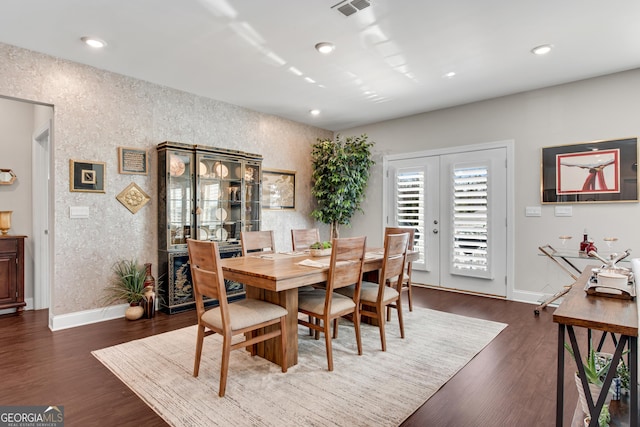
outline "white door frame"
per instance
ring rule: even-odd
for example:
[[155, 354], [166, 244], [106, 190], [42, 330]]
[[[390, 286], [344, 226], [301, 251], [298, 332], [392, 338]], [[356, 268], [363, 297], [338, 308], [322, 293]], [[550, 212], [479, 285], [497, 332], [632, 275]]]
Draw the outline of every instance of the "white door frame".
[[51, 176], [51, 147], [52, 119], [47, 121], [33, 133], [32, 142], [32, 207], [34, 251], [34, 309], [45, 309], [50, 307], [51, 293], [51, 273], [52, 236], [51, 209], [52, 203], [51, 196], [53, 192], [51, 188], [52, 183]]
[[507, 221], [506, 274], [507, 278], [506, 295], [506, 299], [512, 299], [515, 285], [514, 267], [515, 229], [515, 218], [514, 214], [515, 200], [515, 172], [514, 168], [515, 150], [515, 140], [503, 140], [494, 142], [470, 145], [442, 148], [417, 152], [388, 155], [383, 156], [383, 185], [382, 228], [387, 226], [387, 220], [394, 212], [390, 212], [391, 204], [387, 202], [390, 196], [389, 191], [390, 179], [394, 178], [387, 175], [389, 165], [389, 161], [444, 155], [500, 148], [505, 148], [507, 160], [506, 170], [507, 178]]

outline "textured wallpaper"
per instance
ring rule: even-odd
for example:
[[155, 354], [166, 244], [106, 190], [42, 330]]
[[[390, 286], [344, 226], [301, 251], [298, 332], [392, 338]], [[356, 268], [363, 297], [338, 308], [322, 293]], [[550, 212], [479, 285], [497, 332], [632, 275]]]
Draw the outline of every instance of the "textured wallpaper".
[[[118, 259], [135, 257], [141, 262], [153, 262], [155, 275], [157, 265], [156, 144], [166, 140], [241, 150], [264, 155], [263, 168], [296, 170], [296, 211], [267, 211], [263, 212], [263, 228], [276, 230], [278, 248], [290, 248], [290, 229], [311, 226], [313, 222], [309, 215], [313, 203], [310, 195], [310, 148], [317, 138], [332, 137], [332, 132], [252, 111], [232, 105], [0, 43], [0, 95], [26, 100], [52, 104], [54, 108], [53, 157], [55, 165], [54, 248], [54, 271], [51, 306], [53, 316], [101, 307], [102, 290], [109, 278], [111, 265]], [[69, 159], [106, 162], [106, 194], [69, 192]], [[152, 160], [148, 176], [118, 174], [117, 150], [118, 146], [133, 147], [147, 150]], [[134, 216], [116, 200], [116, 195], [133, 181], [153, 198]], [[70, 206], [89, 206], [90, 219], [69, 219]]]

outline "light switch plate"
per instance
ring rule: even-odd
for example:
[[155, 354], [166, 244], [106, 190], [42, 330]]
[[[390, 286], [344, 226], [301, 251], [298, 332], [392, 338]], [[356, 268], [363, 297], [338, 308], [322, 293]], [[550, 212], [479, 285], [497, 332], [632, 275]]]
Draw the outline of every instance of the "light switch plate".
[[572, 215], [572, 206], [555, 206], [554, 210], [556, 218], [557, 217], [571, 217]]
[[73, 219], [88, 219], [89, 217], [89, 207], [87, 206], [71, 206], [70, 209], [70, 218]]
[[539, 206], [529, 206], [525, 208], [525, 216], [530, 217], [540, 217], [541, 215], [541, 207]]

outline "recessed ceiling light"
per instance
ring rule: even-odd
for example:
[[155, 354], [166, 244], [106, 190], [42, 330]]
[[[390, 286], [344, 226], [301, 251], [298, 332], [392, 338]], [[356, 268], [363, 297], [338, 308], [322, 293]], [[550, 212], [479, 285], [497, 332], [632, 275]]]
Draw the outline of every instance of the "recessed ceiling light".
[[90, 37], [86, 36], [81, 38], [83, 42], [91, 47], [99, 49], [104, 47], [108, 44], [103, 40], [95, 37]]
[[308, 112], [313, 116], [318, 116], [320, 114], [320, 110], [318, 109], [313, 109]]
[[552, 49], [553, 46], [549, 44], [545, 44], [543, 45], [537, 46], [532, 49], [531, 50], [532, 53], [536, 55], [545, 55], [549, 53]]
[[448, 72], [443, 75], [444, 78], [452, 78], [457, 75], [456, 74], [455, 72], [451, 71], [452, 72]]
[[328, 54], [335, 50], [335, 46], [333, 43], [327, 42], [320, 42], [315, 45], [315, 49], [319, 52], [323, 54]]

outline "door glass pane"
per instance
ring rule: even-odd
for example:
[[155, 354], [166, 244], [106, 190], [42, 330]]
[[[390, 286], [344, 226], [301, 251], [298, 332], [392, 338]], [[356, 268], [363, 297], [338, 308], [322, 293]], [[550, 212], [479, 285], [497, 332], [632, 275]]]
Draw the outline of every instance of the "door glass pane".
[[452, 259], [451, 263], [452, 273], [476, 277], [486, 277], [490, 267], [488, 253], [489, 238], [488, 219], [488, 168], [484, 166], [455, 166], [453, 172], [452, 221], [453, 225], [452, 240]]
[[420, 258], [413, 263], [420, 264], [424, 263], [425, 248], [424, 245], [424, 197], [425, 177], [424, 170], [408, 169], [398, 169], [396, 176], [396, 220], [397, 226], [402, 227], [415, 228], [414, 250], [420, 251]]

